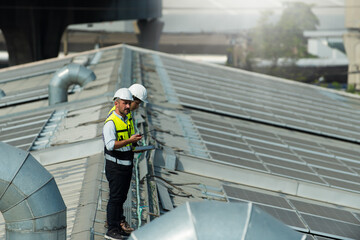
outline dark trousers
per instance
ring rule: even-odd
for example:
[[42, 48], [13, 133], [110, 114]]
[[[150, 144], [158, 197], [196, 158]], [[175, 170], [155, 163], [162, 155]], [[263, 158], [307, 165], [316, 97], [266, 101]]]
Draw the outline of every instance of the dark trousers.
[[128, 192], [130, 185], [132, 174], [132, 165], [128, 166], [122, 165], [106, 160], [105, 173], [107, 179], [109, 183], [109, 187], [110, 191], [109, 196], [109, 200], [107, 206], [107, 217], [108, 229], [109, 231], [114, 228], [118, 228], [121, 221], [126, 219], [123, 213], [123, 205], [126, 200]]

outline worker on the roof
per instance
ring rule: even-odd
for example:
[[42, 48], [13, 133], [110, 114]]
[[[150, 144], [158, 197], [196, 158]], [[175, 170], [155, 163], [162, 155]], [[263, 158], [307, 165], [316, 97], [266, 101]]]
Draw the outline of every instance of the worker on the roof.
[[122, 88], [117, 90], [113, 98], [115, 110], [111, 112], [111, 113], [106, 120], [103, 129], [104, 150], [106, 162], [105, 167], [105, 172], [109, 185], [110, 193], [107, 208], [107, 216], [108, 230], [104, 237], [107, 239], [123, 239], [123, 236], [128, 236], [134, 229], [127, 223], [124, 215], [123, 214], [123, 205], [126, 200], [131, 180], [134, 154], [131, 145], [142, 139], [142, 135], [134, 133], [134, 129], [129, 118], [130, 108], [133, 101], [133, 97], [129, 89], [125, 88]]
[[[131, 124], [132, 131], [133, 129], [134, 131], [134, 118], [132, 112], [139, 108], [140, 104], [143, 103], [148, 103], [147, 98], [147, 91], [145, 87], [143, 85], [139, 84], [134, 84], [130, 86], [129, 89], [133, 96], [133, 100], [130, 106], [130, 112], [127, 116]], [[109, 110], [108, 116], [115, 110], [115, 106], [113, 106], [110, 111]], [[137, 146], [137, 143], [136, 143], [132, 145], [134, 146], [133, 147]], [[136, 151], [138, 153], [143, 151]]]
[[[130, 119], [133, 120], [131, 112], [134, 111], [139, 108], [140, 104], [144, 102], [144, 103], [148, 103], [147, 98], [147, 91], [145, 87], [143, 85], [139, 84], [134, 84], [130, 86], [129, 89], [133, 96], [133, 100], [130, 107]], [[109, 110], [108, 116], [115, 110], [115, 106], [114, 105], [110, 111]]]

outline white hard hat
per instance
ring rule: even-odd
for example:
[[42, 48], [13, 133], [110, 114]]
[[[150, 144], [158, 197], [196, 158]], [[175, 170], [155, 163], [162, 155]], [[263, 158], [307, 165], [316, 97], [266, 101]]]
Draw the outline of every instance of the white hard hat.
[[147, 103], [149, 101], [145, 100], [147, 99], [147, 91], [145, 87], [143, 85], [139, 84], [134, 84], [130, 86], [129, 89], [133, 96], [134, 96], [139, 99], [143, 102]]
[[121, 88], [115, 92], [113, 99], [115, 101], [116, 98], [119, 98], [123, 100], [128, 100], [133, 101], [133, 98], [131, 93], [128, 88]]

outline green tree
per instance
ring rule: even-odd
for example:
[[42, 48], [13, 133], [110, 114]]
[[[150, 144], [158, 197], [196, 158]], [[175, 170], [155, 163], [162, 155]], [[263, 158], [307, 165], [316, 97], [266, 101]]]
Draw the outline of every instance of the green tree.
[[278, 22], [272, 22], [272, 12], [263, 12], [255, 28], [250, 31], [251, 44], [250, 48], [252, 53], [247, 56], [252, 59], [251, 63], [257, 58], [271, 60], [272, 64], [272, 69], [275, 69], [279, 58], [283, 58], [292, 62], [299, 58], [307, 57], [311, 56], [307, 52], [307, 42], [302, 33], [306, 30], [314, 30], [319, 23], [318, 19], [312, 11], [310, 5], [299, 2], [287, 4]]

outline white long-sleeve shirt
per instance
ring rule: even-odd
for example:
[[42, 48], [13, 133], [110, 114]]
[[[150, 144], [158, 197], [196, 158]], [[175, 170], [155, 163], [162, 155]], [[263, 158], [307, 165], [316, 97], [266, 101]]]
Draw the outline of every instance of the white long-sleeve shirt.
[[[114, 149], [115, 142], [117, 139], [116, 129], [115, 125], [113, 121], [109, 121], [104, 125], [103, 130], [103, 138], [104, 144], [107, 150], [109, 151], [113, 151]], [[131, 147], [130, 146], [126, 146], [115, 150], [120, 151], [130, 151], [131, 149]], [[128, 121], [127, 117], [124, 118], [120, 115], [115, 112], [113, 113], [118, 117], [125, 123]]]

